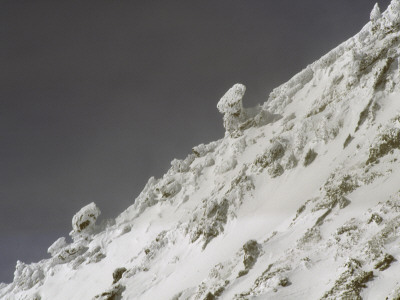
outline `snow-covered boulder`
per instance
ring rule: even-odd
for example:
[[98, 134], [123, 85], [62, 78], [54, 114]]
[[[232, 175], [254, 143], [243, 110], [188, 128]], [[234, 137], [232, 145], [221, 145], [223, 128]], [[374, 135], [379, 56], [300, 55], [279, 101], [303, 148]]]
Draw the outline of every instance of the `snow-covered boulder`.
[[231, 134], [238, 130], [240, 125], [245, 119], [243, 110], [242, 99], [246, 91], [246, 87], [242, 84], [238, 83], [229, 89], [220, 100], [217, 105], [217, 107], [220, 113], [224, 114], [224, 125], [227, 134]]
[[246, 89], [246, 87], [242, 84], [238, 83], [233, 86], [226, 92], [217, 105], [218, 110], [222, 113], [227, 114], [233, 115], [237, 115], [241, 113], [243, 109], [242, 103], [242, 99], [245, 93]]
[[73, 232], [78, 233], [85, 232], [89, 232], [94, 227], [95, 223], [101, 212], [94, 202], [92, 202], [79, 210], [73, 217], [72, 222]]
[[16, 268], [14, 274], [14, 282], [17, 290], [27, 290], [39, 283], [44, 279], [44, 272], [40, 264], [36, 263], [28, 265], [20, 261], [17, 261]]

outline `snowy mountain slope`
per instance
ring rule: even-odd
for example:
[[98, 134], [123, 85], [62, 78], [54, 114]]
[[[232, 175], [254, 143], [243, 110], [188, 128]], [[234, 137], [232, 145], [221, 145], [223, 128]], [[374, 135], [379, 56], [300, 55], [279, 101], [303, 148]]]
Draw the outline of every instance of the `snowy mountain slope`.
[[394, 0], [382, 15], [376, 5], [372, 11], [371, 20], [359, 33], [330, 52], [274, 91], [263, 106], [247, 109], [241, 107], [246, 88], [240, 84], [234, 85], [221, 99], [217, 106], [223, 117], [226, 133], [223, 139], [209, 144], [196, 146], [186, 159], [172, 161], [170, 170], [160, 179], [151, 178], [135, 202], [115, 220], [94, 224], [101, 211], [93, 203], [84, 208], [73, 217], [72, 244], [60, 238], [49, 249], [52, 258], [28, 265], [18, 261], [13, 283], [0, 286], [0, 299], [278, 299], [400, 299], [400, 162], [398, 158], [400, 147], [400, 0]]

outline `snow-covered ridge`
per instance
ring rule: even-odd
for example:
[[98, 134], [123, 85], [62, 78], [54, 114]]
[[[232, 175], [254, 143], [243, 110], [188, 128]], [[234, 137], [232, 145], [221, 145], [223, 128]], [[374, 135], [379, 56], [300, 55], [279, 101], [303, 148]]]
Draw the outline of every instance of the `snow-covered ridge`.
[[[376, 43], [383, 39], [387, 34], [394, 33], [398, 28], [400, 21], [400, 1], [393, 0], [386, 11], [382, 15], [378, 4], [375, 5], [370, 16], [371, 21], [365, 25], [361, 31], [353, 37], [344, 42], [317, 61], [308, 66], [302, 71], [287, 82], [272, 91], [269, 97], [269, 101], [265, 103], [272, 111], [281, 111], [286, 105], [287, 101], [313, 79], [315, 79], [315, 73], [321, 70], [330, 70], [333, 64], [339, 60], [344, 58], [343, 56], [350, 53], [353, 55], [352, 59], [355, 64], [359, 63], [367, 59], [370, 54], [375, 55], [374, 51], [378, 50]], [[370, 44], [372, 48], [368, 49]], [[382, 48], [387, 45], [381, 45]], [[348, 75], [354, 75], [352, 72]], [[398, 50], [396, 51], [398, 55]]]
[[398, 299], [400, 295], [400, 282], [397, 275], [400, 270], [400, 186], [400, 162], [397, 158], [400, 150], [400, 0], [393, 0], [387, 10], [381, 14], [378, 4], [372, 9], [369, 23], [355, 36], [333, 50], [273, 91], [265, 104], [254, 108], [243, 108], [246, 86], [237, 83], [222, 97], [217, 106], [223, 117], [226, 136], [219, 141], [198, 145], [184, 160], [173, 160], [167, 173], [161, 179], [151, 178], [132, 206], [115, 219], [95, 224], [101, 212], [94, 203], [84, 207], [73, 218], [72, 244], [61, 238], [48, 248], [52, 258], [28, 265], [18, 261], [12, 284], [0, 286], [0, 299], [263, 299]]

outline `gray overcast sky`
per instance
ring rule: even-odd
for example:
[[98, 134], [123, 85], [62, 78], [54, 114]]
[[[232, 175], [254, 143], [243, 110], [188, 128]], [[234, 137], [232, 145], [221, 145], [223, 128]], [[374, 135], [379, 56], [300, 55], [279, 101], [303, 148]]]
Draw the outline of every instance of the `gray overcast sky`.
[[[226, 90], [238, 81], [248, 86], [244, 104], [250, 106], [265, 102], [270, 91], [340, 43], [358, 32], [369, 19], [369, 13], [376, 0], [328, 0], [176, 1], [28, 1], [2, 0], [0, 4], [0, 253], [0, 281], [11, 282], [16, 259], [31, 262], [47, 257], [46, 249], [57, 237], [69, 235], [73, 213], [94, 200], [102, 211], [102, 218], [114, 218], [132, 203], [150, 176], [162, 176], [173, 158], [184, 158], [195, 145], [223, 137], [222, 117], [217, 112], [216, 103]], [[383, 11], [390, 1], [379, 1]]]

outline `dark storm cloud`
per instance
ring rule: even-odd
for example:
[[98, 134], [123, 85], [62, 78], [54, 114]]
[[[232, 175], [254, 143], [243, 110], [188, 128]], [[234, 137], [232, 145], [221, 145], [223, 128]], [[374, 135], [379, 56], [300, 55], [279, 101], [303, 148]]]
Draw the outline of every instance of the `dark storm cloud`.
[[[69, 232], [72, 215], [81, 207], [94, 200], [101, 209], [105, 218], [114, 217], [132, 203], [150, 176], [162, 176], [173, 157], [184, 158], [193, 145], [221, 138], [223, 134], [221, 117], [215, 107], [218, 100], [229, 87], [239, 81], [249, 88], [244, 100], [247, 107], [266, 101], [269, 92], [339, 43], [355, 34], [368, 20], [374, 1], [359, 0], [311, 1], [98, 1], [2, 1], [0, 5], [0, 200], [0, 281], [10, 281], [16, 259], [30, 262], [44, 257], [46, 249], [54, 239]], [[390, 1], [380, 1], [384, 9]]]

